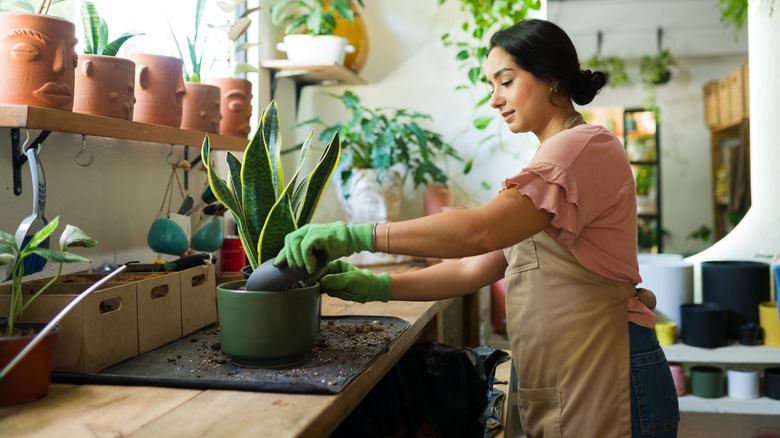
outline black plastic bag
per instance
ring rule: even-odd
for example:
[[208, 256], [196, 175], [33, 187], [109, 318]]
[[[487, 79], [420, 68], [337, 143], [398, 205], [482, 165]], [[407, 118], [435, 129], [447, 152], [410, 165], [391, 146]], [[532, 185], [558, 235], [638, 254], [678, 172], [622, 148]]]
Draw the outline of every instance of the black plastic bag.
[[498, 364], [508, 359], [507, 353], [489, 346], [483, 346], [475, 348], [455, 347], [437, 343], [415, 344], [374, 388], [334, 433], [332, 437], [475, 437], [490, 436], [500, 429], [500, 403], [496, 420], [496, 405], [499, 401], [502, 391], [497, 391], [496, 397], [491, 397], [494, 370]]

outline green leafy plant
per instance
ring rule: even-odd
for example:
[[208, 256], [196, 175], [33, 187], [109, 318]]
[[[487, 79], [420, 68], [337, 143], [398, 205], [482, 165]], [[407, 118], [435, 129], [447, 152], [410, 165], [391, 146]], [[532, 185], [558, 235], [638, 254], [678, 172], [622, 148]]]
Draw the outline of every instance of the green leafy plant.
[[712, 228], [702, 224], [699, 228], [688, 233], [685, 237], [689, 240], [699, 240], [705, 243], [709, 242], [713, 232]]
[[255, 269], [261, 263], [276, 256], [284, 245], [284, 237], [289, 233], [310, 222], [324, 190], [340, 158], [341, 148], [338, 133], [333, 135], [313, 169], [308, 175], [302, 174], [311, 146], [311, 134], [302, 146], [295, 172], [290, 181], [285, 184], [281, 159], [282, 144], [276, 102], [272, 101], [262, 115], [260, 128], [245, 149], [242, 163], [232, 152], [228, 152], [226, 160], [229, 168], [229, 176], [226, 182], [218, 176], [211, 161], [209, 137], [205, 138], [202, 148], [202, 159], [207, 169], [210, 186], [215, 196], [234, 215], [241, 241], [251, 267]]
[[448, 180], [447, 174], [433, 162], [437, 156], [447, 156], [458, 160], [462, 160], [457, 151], [442, 139], [441, 135], [423, 127], [420, 122], [432, 120], [431, 116], [406, 109], [380, 108], [370, 109], [360, 104], [360, 98], [350, 91], [345, 91], [342, 95], [328, 94], [330, 96], [341, 100], [350, 114], [349, 120], [331, 125], [326, 124], [318, 117], [301, 123], [300, 125], [319, 124], [325, 128], [319, 138], [322, 141], [336, 134], [340, 136], [344, 153], [344, 158], [340, 165], [342, 188], [346, 190], [346, 184], [350, 177], [353, 169], [375, 169], [380, 182], [391, 167], [402, 165], [404, 169], [402, 174], [404, 180], [411, 175], [415, 187], [424, 184], [434, 182], [446, 184]]
[[[348, 0], [280, 0], [271, 7], [270, 11], [273, 24], [283, 26], [284, 34], [333, 35], [336, 25], [336, 19], [340, 17], [345, 19], [353, 25], [356, 13], [352, 8]], [[363, 0], [356, 1], [363, 7]]]
[[655, 186], [655, 168], [651, 165], [640, 165], [637, 169], [635, 180], [636, 186], [636, 193], [639, 195], [647, 195], [651, 193]]
[[4, 0], [0, 2], [0, 12], [24, 12], [42, 14], [46, 15], [52, 5], [66, 1], [67, 0], [42, 0], [37, 9], [29, 2], [22, 0]]
[[[723, 23], [724, 29], [730, 26], [734, 26], [735, 40], [738, 33], [744, 25], [747, 19], [748, 7], [748, 0], [718, 0], [718, 5], [721, 16], [719, 21]], [[775, 0], [761, 0], [762, 7], [768, 10], [770, 17], [773, 13]]]
[[583, 63], [583, 67], [596, 71], [602, 71], [607, 77], [607, 81], [612, 88], [627, 84], [629, 79], [625, 65], [625, 61], [621, 58], [617, 57], [604, 57], [599, 53], [597, 53]]
[[[14, 324], [17, 319], [29, 305], [57, 280], [61, 273], [63, 263], [89, 262], [90, 260], [75, 254], [67, 252], [68, 248], [75, 247], [93, 247], [98, 243], [88, 236], [80, 229], [71, 225], [67, 225], [61, 235], [59, 242], [61, 250], [53, 250], [39, 247], [52, 234], [59, 224], [59, 217], [57, 217], [35, 234], [26, 246], [19, 248], [19, 244], [13, 235], [0, 231], [0, 265], [11, 265], [12, 279], [11, 302], [7, 325], [6, 336], [12, 336], [14, 331]], [[50, 261], [59, 263], [58, 273], [45, 285], [25, 301], [22, 292], [22, 279], [24, 275], [24, 259], [34, 254]]]
[[645, 107], [657, 113], [658, 109], [656, 98], [656, 86], [667, 83], [671, 78], [671, 72], [668, 67], [676, 64], [671, 55], [669, 49], [660, 50], [656, 56], [643, 56], [640, 63], [640, 71], [644, 87], [647, 94], [644, 100]]
[[194, 34], [186, 37], [188, 57], [185, 57], [177, 38], [177, 34], [174, 30], [172, 25], [169, 20], [168, 24], [180, 57], [185, 62], [184, 77], [185, 80], [191, 82], [200, 82], [203, 57], [203, 51], [198, 45], [198, 39], [201, 22], [206, 6], [206, 0], [197, 0], [195, 8], [194, 27]]
[[85, 33], [85, 54], [91, 54], [109, 56], [115, 56], [123, 44], [129, 39], [135, 36], [144, 35], [143, 33], [125, 33], [113, 41], [109, 42], [109, 32], [107, 24], [103, 18], [99, 16], [97, 9], [91, 1], [83, 0], [81, 10], [82, 21]]
[[234, 18], [236, 9], [241, 6], [247, 3], [247, 0], [231, 0], [229, 1], [219, 1], [215, 4], [229, 17], [227, 21], [217, 25], [208, 24], [209, 28], [216, 29], [224, 33], [228, 41], [229, 50], [226, 57], [226, 61], [230, 70], [237, 74], [253, 72], [260, 72], [259, 68], [248, 63], [242, 63], [233, 68], [232, 63], [236, 53], [256, 46], [262, 43], [250, 43], [246, 42], [238, 43], [239, 39], [244, 36], [251, 23], [251, 15], [263, 9], [262, 7], [248, 8], [243, 11], [239, 16]]

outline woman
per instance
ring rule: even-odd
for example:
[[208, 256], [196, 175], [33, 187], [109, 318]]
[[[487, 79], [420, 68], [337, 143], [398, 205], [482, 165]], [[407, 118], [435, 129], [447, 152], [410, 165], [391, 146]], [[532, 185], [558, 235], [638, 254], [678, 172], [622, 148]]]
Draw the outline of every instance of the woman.
[[353, 301], [434, 300], [466, 294], [505, 277], [507, 325], [518, 380], [519, 406], [524, 431], [528, 437], [579, 437], [676, 436], [679, 413], [674, 386], [667, 362], [653, 332], [654, 314], [637, 298], [635, 286], [642, 280], [638, 274], [635, 185], [628, 160], [620, 141], [604, 127], [587, 125], [572, 104], [587, 105], [606, 82], [604, 73], [580, 69], [575, 48], [565, 32], [551, 22], [528, 19], [496, 33], [491, 39], [485, 69], [492, 92], [491, 103], [514, 133], [533, 132], [542, 143], [528, 167], [505, 181], [505, 190], [482, 207], [448, 212], [398, 223], [345, 226], [341, 223], [310, 225], [290, 234], [276, 261], [316, 271], [314, 249], [324, 251], [330, 260], [364, 250], [429, 257], [464, 258], [406, 274], [376, 275], [338, 260], [329, 264], [320, 284], [328, 294]]

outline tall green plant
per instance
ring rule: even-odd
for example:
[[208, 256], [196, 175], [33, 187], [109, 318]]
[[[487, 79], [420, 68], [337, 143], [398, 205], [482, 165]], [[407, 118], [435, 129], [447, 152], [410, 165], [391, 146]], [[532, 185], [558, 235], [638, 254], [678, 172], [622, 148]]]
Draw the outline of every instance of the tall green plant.
[[194, 32], [192, 36], [187, 36], [186, 39], [188, 56], [185, 57], [177, 37], [177, 34], [169, 20], [168, 22], [169, 28], [180, 57], [185, 62], [184, 77], [185, 80], [191, 82], [200, 82], [203, 57], [203, 53], [202, 48], [198, 47], [198, 38], [202, 19], [206, 5], [206, 0], [196, 0], [194, 22]]
[[82, 0], [81, 14], [85, 35], [85, 54], [91, 54], [109, 56], [115, 56], [123, 44], [129, 39], [135, 36], [144, 35], [143, 33], [125, 33], [113, 41], [109, 42], [109, 31], [106, 21], [100, 17], [96, 8], [93, 3], [87, 0]]
[[276, 102], [272, 101], [262, 115], [260, 127], [244, 151], [244, 162], [240, 161], [233, 152], [228, 152], [226, 160], [229, 168], [229, 176], [227, 181], [220, 178], [215, 171], [211, 159], [211, 151], [208, 135], [204, 140], [202, 148], [202, 159], [208, 171], [209, 183], [216, 198], [233, 213], [238, 229], [239, 235], [249, 262], [253, 269], [263, 262], [276, 256], [284, 245], [284, 237], [289, 233], [310, 222], [325, 188], [340, 158], [341, 148], [338, 133], [334, 134], [313, 169], [308, 175], [302, 174], [311, 146], [311, 134], [302, 146], [295, 172], [289, 182], [285, 184], [281, 159], [282, 144]]
[[[285, 34], [292, 34], [301, 33], [315, 36], [320, 35], [333, 35], [336, 25], [336, 19], [340, 17], [345, 19], [353, 25], [355, 13], [348, 0], [279, 0], [270, 9], [273, 24], [282, 26]], [[356, 1], [363, 7], [363, 0]]]
[[[55, 218], [41, 230], [35, 234], [26, 246], [19, 248], [19, 244], [13, 235], [0, 231], [0, 265], [11, 265], [12, 279], [11, 304], [8, 318], [6, 335], [12, 336], [15, 322], [29, 305], [56, 281], [62, 272], [62, 263], [86, 262], [90, 260], [75, 254], [67, 252], [68, 248], [75, 247], [93, 247], [98, 243], [89, 237], [81, 229], [68, 224], [59, 238], [60, 251], [39, 247], [52, 234], [59, 224], [59, 216]], [[45, 285], [25, 301], [22, 292], [22, 279], [24, 275], [24, 259], [34, 254], [50, 261], [59, 263], [58, 273]]]

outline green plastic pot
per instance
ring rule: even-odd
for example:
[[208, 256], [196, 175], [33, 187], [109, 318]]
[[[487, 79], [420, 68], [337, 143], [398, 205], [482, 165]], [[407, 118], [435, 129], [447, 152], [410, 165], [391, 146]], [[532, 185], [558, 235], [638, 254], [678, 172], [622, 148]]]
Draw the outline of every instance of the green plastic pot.
[[222, 351], [231, 356], [232, 363], [244, 367], [276, 367], [292, 365], [306, 360], [315, 346], [320, 324], [321, 306], [320, 284], [283, 291], [247, 291], [238, 289], [246, 284], [246, 280], [239, 280], [217, 285], [217, 299]]

